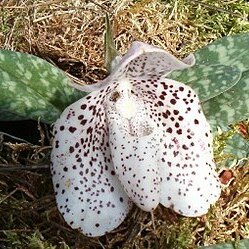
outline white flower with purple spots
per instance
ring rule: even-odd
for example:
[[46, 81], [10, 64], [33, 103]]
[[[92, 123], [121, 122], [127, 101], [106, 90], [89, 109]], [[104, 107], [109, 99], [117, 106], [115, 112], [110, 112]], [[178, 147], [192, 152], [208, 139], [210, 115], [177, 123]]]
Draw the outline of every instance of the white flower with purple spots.
[[93, 92], [66, 108], [54, 126], [54, 134], [53, 147], [51, 158], [52, 164], [51, 168], [57, 203], [59, 210], [68, 224], [73, 228], [81, 230], [86, 236], [101, 236], [117, 227], [125, 219], [133, 203], [145, 211], [153, 211], [159, 203], [174, 210], [181, 215], [192, 217], [200, 216], [206, 213], [211, 205], [220, 197], [220, 186], [213, 159], [212, 144], [212, 137], [209, 126], [202, 111], [199, 100], [195, 93], [188, 85], [164, 77], [173, 70], [182, 69], [193, 65], [195, 59], [192, 55], [181, 61], [163, 50], [140, 42], [134, 42], [128, 52], [118, 63], [111, 74], [104, 80], [94, 85], [84, 88]]

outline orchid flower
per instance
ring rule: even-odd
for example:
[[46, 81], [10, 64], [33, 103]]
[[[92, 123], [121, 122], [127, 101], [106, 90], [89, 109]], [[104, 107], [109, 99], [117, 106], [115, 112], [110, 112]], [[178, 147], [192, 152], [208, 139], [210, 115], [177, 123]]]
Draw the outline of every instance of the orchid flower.
[[83, 89], [92, 91], [91, 93], [66, 108], [54, 125], [54, 133], [53, 148], [51, 156], [51, 170], [58, 208], [67, 223], [73, 228], [78, 229], [84, 234], [91, 237], [103, 235], [120, 225], [127, 215], [133, 203], [143, 210], [150, 212], [156, 209], [159, 203], [172, 209], [179, 214], [190, 217], [201, 216], [207, 212], [211, 204], [215, 203], [220, 194], [220, 184], [216, 173], [213, 159], [211, 131], [203, 113], [196, 93], [188, 85], [166, 78], [167, 74], [173, 70], [183, 69], [194, 64], [193, 54], [181, 61], [162, 49], [139, 42], [134, 42], [128, 52], [117, 64], [110, 75], [104, 80]]

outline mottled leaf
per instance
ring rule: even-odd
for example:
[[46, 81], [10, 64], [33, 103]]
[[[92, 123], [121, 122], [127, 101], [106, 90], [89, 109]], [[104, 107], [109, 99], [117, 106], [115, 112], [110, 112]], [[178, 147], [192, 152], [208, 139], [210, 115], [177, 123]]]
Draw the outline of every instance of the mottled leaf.
[[[10, 111], [8, 107], [8, 110], [3, 110], [1, 106], [0, 113], [0, 121], [12, 121], [10, 120], [15, 121], [22, 120], [24, 119], [23, 116], [21, 116], [16, 113]], [[0, 102], [1, 104], [1, 100]]]
[[237, 134], [235, 134], [232, 138], [227, 141], [226, 146], [224, 150], [224, 153], [228, 153], [233, 155], [238, 158], [245, 158], [249, 156], [249, 145], [248, 140], [244, 139], [241, 135]]
[[36, 119], [40, 117], [42, 121], [49, 123], [53, 122], [57, 119], [64, 108], [86, 94], [77, 90], [70, 86], [70, 79], [61, 70], [44, 60], [32, 55], [5, 50], [0, 50], [0, 120]]
[[202, 65], [197, 65], [190, 68], [184, 69], [186, 70], [176, 71], [172, 72], [168, 77], [184, 83], [190, 86], [195, 90], [199, 97], [202, 102], [209, 100], [228, 90], [230, 88], [234, 86], [239, 80], [241, 76], [240, 70], [235, 67], [220, 65], [208, 65], [210, 66]]
[[224, 64], [222, 65], [234, 66], [238, 67], [242, 72], [249, 69], [249, 51], [248, 47], [249, 43], [249, 33], [243, 33], [239, 34], [225, 37], [213, 42], [207, 46], [195, 52], [196, 64], [199, 65], [206, 64], [204, 65]]
[[226, 243], [220, 244], [209, 246], [205, 246], [198, 248], [201, 249], [248, 249], [249, 247], [249, 241], [248, 239], [244, 239], [242, 240], [237, 243], [233, 242], [234, 243]]
[[41, 117], [42, 120], [48, 123], [54, 122], [60, 115], [61, 111], [45, 99], [38, 93], [31, 88], [27, 87], [27, 86], [15, 81], [2, 81], [0, 89], [1, 89], [0, 94], [0, 107], [1, 105], [0, 119], [5, 121], [10, 120], [20, 120], [30, 118], [36, 118]]
[[222, 128], [226, 128], [230, 123], [234, 123], [236, 121], [247, 119], [249, 116], [249, 71], [245, 71], [242, 75], [241, 79], [236, 85], [225, 92], [214, 98], [209, 101], [204, 102], [202, 106], [205, 114], [211, 126], [215, 130], [219, 126]]

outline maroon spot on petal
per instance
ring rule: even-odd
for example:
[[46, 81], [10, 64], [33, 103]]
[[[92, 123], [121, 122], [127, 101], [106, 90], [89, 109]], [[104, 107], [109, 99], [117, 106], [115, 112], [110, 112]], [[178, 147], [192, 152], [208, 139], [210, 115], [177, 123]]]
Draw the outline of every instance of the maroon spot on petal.
[[168, 89], [168, 85], [166, 84], [164, 83], [166, 82], [161, 82], [161, 84], [162, 84], [164, 89], [167, 90]]
[[69, 129], [70, 132], [73, 133], [77, 130], [77, 128], [70, 126]]
[[172, 133], [172, 128], [170, 126], [166, 131], [166, 132], [171, 133]]
[[95, 110], [97, 108], [93, 105], [92, 104], [89, 108], [89, 110]]
[[182, 130], [180, 129], [178, 129], [177, 132], [177, 134], [180, 134], [178, 135], [182, 134]]
[[199, 124], [199, 122], [196, 118], [194, 121], [195, 124]]
[[188, 147], [184, 144], [182, 147], [184, 150], [188, 150]]
[[62, 132], [65, 128], [66, 127], [62, 125], [61, 127], [60, 125], [60, 129]]
[[74, 147], [72, 146], [69, 147], [69, 152], [72, 153], [74, 152]]
[[168, 117], [168, 115], [167, 114], [163, 112], [162, 115], [163, 117], [167, 119]]
[[177, 110], [175, 110], [172, 112], [176, 115], [180, 114], [179, 113], [179, 111]]
[[171, 104], [175, 105], [176, 104], [176, 100], [175, 99], [171, 99], [170, 102]]
[[80, 122], [81, 125], [85, 125], [87, 122], [87, 120], [85, 119]]
[[90, 127], [87, 129], [87, 134], [92, 133], [93, 129], [94, 128]]
[[86, 104], [82, 104], [81, 107], [82, 110], [85, 110], [87, 106]]

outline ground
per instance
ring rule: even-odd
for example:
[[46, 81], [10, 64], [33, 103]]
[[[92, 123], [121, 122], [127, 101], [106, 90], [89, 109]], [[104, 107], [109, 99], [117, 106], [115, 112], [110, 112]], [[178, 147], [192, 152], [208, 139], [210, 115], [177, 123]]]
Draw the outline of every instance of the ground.
[[[134, 208], [121, 226], [109, 234], [98, 239], [88, 238], [67, 226], [58, 212], [56, 206], [49, 168], [49, 158], [51, 139], [49, 126], [32, 120], [19, 123], [0, 123], [0, 248], [64, 248], [170, 248], [189, 249], [229, 241], [235, 241], [249, 237], [249, 195], [249, 178], [248, 171], [249, 163], [247, 158], [230, 161], [229, 170], [224, 173], [221, 162], [228, 156], [221, 152], [231, 132], [216, 137], [214, 148], [218, 169], [224, 182], [222, 195], [220, 199], [207, 215], [199, 218], [184, 218], [161, 206], [157, 208], [154, 214], [155, 220], [155, 229], [152, 225], [151, 215]], [[183, 57], [214, 40], [230, 34], [249, 31], [249, 24], [248, 20], [249, 6], [246, 1], [239, 0], [227, 1], [223, 0], [218, 2], [213, 0], [193, 1], [182, 0], [174, 1], [145, 0], [139, 1], [110, 1], [106, 0], [85, 1], [81, 0], [51, 1], [37, 0], [7, 1], [3, 0], [0, 4], [0, 48], [30, 53], [47, 60], [62, 69], [79, 84], [91, 84], [107, 75], [104, 63], [104, 12], [109, 13], [113, 27], [113, 33], [118, 50], [123, 54], [134, 40], [144, 41], [161, 47], [168, 50], [176, 56]], [[248, 139], [248, 126], [246, 122], [243, 130], [234, 129]], [[26, 134], [19, 130], [29, 130]], [[29, 140], [32, 144], [25, 142]]]

